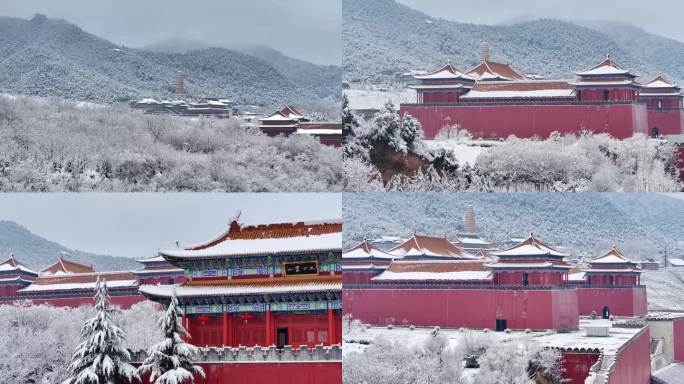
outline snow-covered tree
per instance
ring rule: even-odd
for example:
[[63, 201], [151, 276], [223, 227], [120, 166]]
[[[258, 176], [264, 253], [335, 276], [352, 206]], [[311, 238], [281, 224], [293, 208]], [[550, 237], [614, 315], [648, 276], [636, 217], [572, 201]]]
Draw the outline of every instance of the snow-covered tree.
[[171, 301], [167, 309], [160, 318], [158, 323], [164, 334], [164, 340], [148, 349], [148, 356], [138, 369], [141, 374], [150, 373], [150, 382], [157, 384], [179, 384], [194, 383], [194, 374], [205, 376], [203, 369], [199, 366], [191, 364], [191, 357], [199, 352], [198, 348], [183, 341], [182, 336], [189, 335], [180, 322], [181, 310], [178, 305], [175, 289]]
[[421, 125], [419, 121], [409, 114], [405, 114], [401, 119], [400, 131], [400, 135], [406, 145], [411, 151], [415, 153], [422, 143], [422, 141], [424, 138], [424, 133]]
[[343, 93], [342, 102], [342, 124], [343, 144], [347, 144], [348, 140], [355, 136], [355, 128], [359, 127], [359, 124], [351, 109], [349, 105], [349, 100], [347, 95]]
[[118, 310], [109, 306], [109, 298], [106, 280], [98, 278], [95, 291], [95, 315], [84, 323], [81, 333], [81, 341], [72, 357], [72, 361], [69, 367], [69, 376], [62, 384], [109, 384], [130, 383], [135, 379], [140, 380], [135, 368], [130, 364], [130, 353], [126, 348], [124, 332], [114, 323], [113, 316]]

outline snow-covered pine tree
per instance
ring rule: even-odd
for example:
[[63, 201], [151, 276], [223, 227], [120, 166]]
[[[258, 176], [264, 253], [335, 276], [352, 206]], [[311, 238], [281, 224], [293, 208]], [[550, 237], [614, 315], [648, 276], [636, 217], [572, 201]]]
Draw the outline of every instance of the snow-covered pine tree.
[[139, 376], [133, 366], [129, 364], [130, 358], [130, 353], [125, 347], [125, 338], [123, 330], [115, 324], [112, 318], [118, 310], [109, 306], [109, 298], [106, 280], [98, 278], [95, 290], [95, 316], [85, 322], [81, 331], [81, 341], [72, 357], [72, 362], [69, 367], [69, 377], [62, 384], [110, 384], [131, 383], [134, 378], [139, 380]]
[[148, 356], [138, 370], [142, 374], [151, 372], [150, 383], [159, 384], [179, 384], [194, 383], [194, 372], [204, 377], [205, 373], [201, 367], [191, 363], [191, 357], [198, 352], [198, 348], [183, 341], [181, 336], [187, 334], [179, 319], [181, 313], [176, 295], [175, 289], [171, 301], [167, 309], [158, 322], [164, 334], [164, 340], [148, 349]]
[[343, 93], [342, 104], [342, 125], [343, 143], [346, 144], [348, 140], [355, 136], [355, 128], [359, 127], [359, 124], [350, 108], [349, 104], [349, 100], [347, 95]]

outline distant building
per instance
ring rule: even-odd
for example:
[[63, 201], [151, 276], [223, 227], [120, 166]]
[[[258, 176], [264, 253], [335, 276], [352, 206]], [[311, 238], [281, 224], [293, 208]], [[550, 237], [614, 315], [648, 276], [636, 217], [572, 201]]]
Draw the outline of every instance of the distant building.
[[288, 136], [292, 134], [303, 134], [317, 137], [322, 144], [337, 147], [342, 146], [342, 126], [341, 122], [313, 122], [292, 106], [287, 105], [269, 116], [260, 119], [260, 129], [269, 136], [276, 136], [281, 135]]
[[30, 285], [38, 277], [38, 273], [32, 269], [21, 263], [11, 254], [9, 258], [0, 264], [0, 302], [17, 297], [17, 292], [22, 289]]
[[684, 268], [684, 259], [676, 258], [669, 258], [668, 261], [669, 266], [679, 268]]

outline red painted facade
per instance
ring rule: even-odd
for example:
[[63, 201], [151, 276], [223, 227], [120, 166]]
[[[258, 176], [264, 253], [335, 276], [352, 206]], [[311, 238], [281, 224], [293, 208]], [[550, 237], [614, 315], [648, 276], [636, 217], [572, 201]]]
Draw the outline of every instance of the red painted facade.
[[647, 328], [621, 348], [616, 358], [614, 367], [608, 378], [608, 384], [651, 384], [650, 349], [650, 332]]
[[321, 344], [326, 345], [341, 344], [342, 335], [340, 314], [328, 309], [325, 313], [317, 314], [309, 314], [305, 316], [293, 314], [275, 314], [271, 312], [253, 315], [248, 318], [228, 313], [188, 317], [185, 321], [186, 326], [192, 335], [192, 344], [199, 346], [226, 346], [233, 347], [258, 345], [262, 346], [277, 345], [276, 336], [279, 329], [287, 331], [289, 344], [296, 348], [303, 346], [311, 348]]
[[570, 381], [566, 384], [584, 384], [585, 380], [589, 373], [590, 369], [599, 359], [599, 352], [588, 352], [584, 353], [576, 352], [563, 352], [562, 356], [563, 356], [562, 366], [564, 370], [563, 377]]
[[680, 318], [673, 321], [673, 328], [674, 350], [674, 360], [680, 362], [684, 362], [684, 318]]
[[649, 135], [653, 137], [655, 132], [656, 136], [660, 135], [676, 135], [684, 133], [684, 113], [681, 112], [681, 109], [652, 109], [648, 108], [648, 119]]
[[[195, 384], [259, 384], [263, 383], [274, 384], [337, 384], [342, 382], [342, 364], [338, 362], [309, 362], [305, 363], [291, 362], [261, 362], [257, 363], [200, 363], [206, 374], [206, 378], [196, 375]], [[143, 384], [149, 384], [149, 378], [143, 375], [142, 379]]]
[[511, 103], [491, 104], [462, 103], [441, 105], [417, 104], [402, 104], [400, 111], [401, 115], [409, 114], [420, 121], [426, 138], [433, 139], [444, 126], [458, 125], [472, 133], [475, 137], [488, 138], [505, 138], [512, 135], [522, 138], [528, 138], [536, 136], [547, 138], [552, 132], [557, 131], [563, 134], [576, 133], [587, 130], [597, 133], [609, 133], [614, 137], [622, 139], [630, 137], [638, 132], [648, 134], [648, 117], [645, 105], [637, 103], [587, 104], [534, 104]]
[[[503, 289], [348, 289], [343, 290], [343, 311], [364, 322], [372, 324], [386, 324], [453, 327], [482, 328], [494, 329], [498, 318], [507, 320], [507, 327], [511, 329], [577, 329], [579, 324], [577, 297], [573, 289], [514, 290]], [[406, 303], [420, 303], [418, 308]]]
[[608, 307], [610, 314], [621, 316], [633, 317], [638, 316], [644, 316], [648, 313], [647, 302], [647, 295], [645, 286], [638, 287], [621, 287], [607, 288], [577, 287], [577, 298], [580, 315], [590, 315], [594, 312], [601, 317], [604, 307]]

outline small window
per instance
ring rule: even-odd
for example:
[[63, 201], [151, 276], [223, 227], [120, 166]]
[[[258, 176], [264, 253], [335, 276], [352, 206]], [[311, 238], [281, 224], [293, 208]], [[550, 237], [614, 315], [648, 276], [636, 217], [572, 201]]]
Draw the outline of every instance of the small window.
[[659, 138], [659, 128], [657, 127], [653, 127], [651, 133], [651, 137], [655, 139]]

